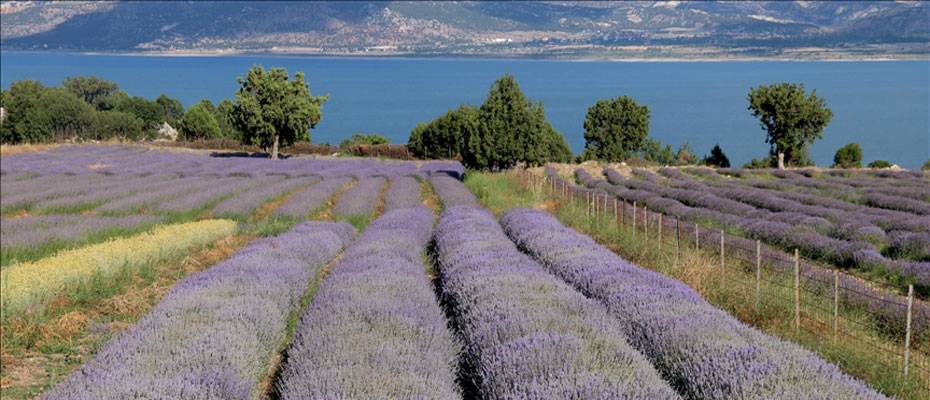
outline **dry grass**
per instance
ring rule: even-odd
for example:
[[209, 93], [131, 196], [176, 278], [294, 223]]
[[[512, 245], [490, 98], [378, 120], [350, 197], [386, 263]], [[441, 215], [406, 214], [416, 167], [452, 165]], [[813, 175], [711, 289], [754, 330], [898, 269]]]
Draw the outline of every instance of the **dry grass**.
[[3, 391], [3, 398], [32, 398], [67, 376], [72, 370], [78, 367], [112, 336], [124, 330], [154, 307], [178, 280], [194, 272], [203, 270], [227, 258], [254, 238], [243, 234], [219, 239], [208, 246], [185, 257], [158, 264], [152, 267], [153, 279], [134, 274], [129, 283], [118, 294], [86, 303], [76, 304], [65, 296], [60, 296], [51, 303], [45, 313], [50, 317], [42, 319], [25, 317], [12, 319], [3, 326], [2, 337], [34, 338], [31, 342], [24, 345], [11, 346], [5, 342], [0, 352], [3, 366], [0, 387]]
[[17, 145], [0, 145], [0, 156], [6, 156], [23, 153], [36, 152], [49, 150], [54, 148], [58, 146], [57, 144], [21, 144]]

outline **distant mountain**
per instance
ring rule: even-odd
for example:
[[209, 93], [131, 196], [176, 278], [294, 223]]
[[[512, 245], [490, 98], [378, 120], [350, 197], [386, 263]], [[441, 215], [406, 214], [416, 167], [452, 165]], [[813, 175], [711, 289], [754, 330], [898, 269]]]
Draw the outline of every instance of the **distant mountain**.
[[923, 2], [813, 2], [803, 1], [743, 2], [675, 1], [653, 2], [589, 2], [567, 1], [527, 2], [330, 2], [13, 2], [1, 3], [0, 46], [5, 50], [54, 50], [120, 52], [267, 52], [325, 54], [499, 55], [503, 56], [604, 57], [656, 56], [687, 57], [764, 56], [842, 53], [876, 55], [930, 55], [930, 4]]

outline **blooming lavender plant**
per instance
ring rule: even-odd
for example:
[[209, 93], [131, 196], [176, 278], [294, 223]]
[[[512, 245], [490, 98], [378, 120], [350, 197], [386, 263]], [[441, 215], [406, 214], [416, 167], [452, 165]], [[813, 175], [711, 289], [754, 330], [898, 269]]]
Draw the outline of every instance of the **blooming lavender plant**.
[[63, 215], [44, 215], [42, 216], [30, 216], [13, 219], [0, 219], [0, 248], [4, 251], [12, 251], [16, 248], [36, 247], [55, 242], [63, 244], [78, 242], [91, 234], [107, 230], [128, 229], [139, 229], [159, 222], [162, 218], [151, 215], [136, 215], [115, 217], [103, 216]]
[[428, 208], [416, 206], [387, 212], [369, 225], [345, 252], [325, 279], [299, 324], [294, 341], [287, 351], [287, 362], [283, 367], [277, 387], [281, 399], [364, 398], [421, 398], [452, 399], [461, 397], [456, 380], [459, 347], [448, 329], [424, 268], [422, 255], [431, 236], [434, 216]]
[[384, 204], [385, 211], [415, 207], [421, 204], [420, 195], [421, 183], [412, 177], [400, 176], [390, 178], [389, 187], [385, 193]]
[[214, 215], [221, 216], [242, 217], [248, 215], [265, 203], [283, 195], [316, 182], [318, 178], [310, 177], [305, 178], [292, 178], [276, 181], [275, 183], [267, 185], [260, 185], [240, 193], [219, 203], [213, 210]]
[[336, 216], [347, 217], [359, 215], [370, 215], [374, 212], [383, 188], [387, 179], [380, 177], [360, 179], [355, 185], [344, 192], [335, 206], [333, 211]]
[[430, 183], [440, 199], [444, 207], [463, 206], [479, 206], [478, 200], [464, 184], [457, 179], [447, 176], [440, 175], [431, 178]]
[[673, 399], [679, 397], [639, 353], [629, 346], [619, 324], [608, 315], [605, 309], [543, 270], [541, 266], [523, 254], [507, 239], [493, 215], [482, 209], [464, 206], [456, 206], [445, 209], [437, 228], [436, 239], [443, 296], [455, 316], [455, 322], [465, 343], [468, 378], [481, 398], [497, 399], [522, 398], [542, 399], [559, 398], [610, 399]]
[[351, 179], [343, 177], [326, 179], [307, 188], [293, 195], [272, 213], [276, 215], [282, 215], [297, 218], [302, 218], [307, 216], [324, 205], [326, 201], [332, 197], [338, 190], [347, 184]]
[[315, 276], [321, 267], [348, 243], [354, 235], [354, 229], [345, 223], [306, 222], [279, 236], [255, 241], [229, 259], [206, 270], [192, 275], [177, 284], [153, 310], [136, 324], [107, 343], [93, 359], [71, 374], [67, 379], [44, 395], [42, 399], [116, 399], [139, 398], [178, 399], [248, 399], [266, 370], [265, 366], [284, 338], [288, 316], [297, 306], [311, 276]]
[[544, 264], [550, 271], [573, 285], [584, 294], [603, 303], [622, 325], [633, 346], [645, 354], [668, 380], [687, 398], [720, 399], [761, 399], [776, 398], [809, 399], [839, 398], [884, 399], [885, 397], [799, 346], [761, 333], [711, 305], [682, 283], [636, 266], [622, 259], [589, 238], [565, 227], [547, 213], [527, 209], [513, 209], [501, 219], [506, 232], [518, 245]]

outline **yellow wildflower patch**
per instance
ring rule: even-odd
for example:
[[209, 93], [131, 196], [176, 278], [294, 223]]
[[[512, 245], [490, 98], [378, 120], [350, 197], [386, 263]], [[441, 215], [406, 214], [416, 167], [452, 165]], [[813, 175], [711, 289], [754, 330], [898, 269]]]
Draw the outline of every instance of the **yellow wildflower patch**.
[[13, 265], [0, 272], [0, 302], [3, 313], [21, 310], [44, 301], [80, 284], [93, 276], [112, 276], [126, 268], [134, 268], [171, 257], [188, 249], [206, 245], [225, 236], [232, 235], [236, 229], [236, 222], [228, 220], [204, 220], [193, 222], [161, 226], [137, 235], [61, 252], [55, 255], [32, 262]]

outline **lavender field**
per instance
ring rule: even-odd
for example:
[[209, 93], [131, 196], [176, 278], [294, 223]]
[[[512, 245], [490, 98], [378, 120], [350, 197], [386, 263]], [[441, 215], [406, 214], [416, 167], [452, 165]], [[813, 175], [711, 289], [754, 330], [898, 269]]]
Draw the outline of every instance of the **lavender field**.
[[[496, 216], [462, 181], [465, 170], [457, 161], [389, 161], [357, 158], [301, 157], [276, 160], [134, 146], [73, 145], [1, 158], [3, 259], [0, 288], [30, 297], [1, 296], [4, 398], [82, 399], [170, 398], [175, 399], [376, 399], [399, 398], [436, 399], [885, 399], [887, 394], [796, 343], [771, 336], [706, 301], [687, 285], [624, 259], [544, 211], [518, 208]], [[907, 274], [927, 261], [923, 241], [928, 195], [924, 176], [871, 177], [793, 176], [769, 180], [662, 170], [661, 175], [643, 171], [626, 178], [608, 170], [608, 180], [578, 174], [586, 184], [688, 215], [722, 224], [751, 218], [821, 236], [828, 244], [851, 243], [853, 256], [831, 253], [829, 260], [848, 263], [863, 259], [894, 265], [901, 279], [917, 280], [921, 274]], [[62, 359], [66, 353], [80, 361], [53, 365], [55, 373], [36, 373], [29, 362]], [[149, 291], [146, 306], [126, 300], [141, 287]], [[775, 182], [789, 182], [796, 190], [786, 190]], [[205, 257], [226, 246], [223, 256]], [[742, 230], [760, 222], [743, 221]], [[171, 270], [172, 264], [197, 265]]]

